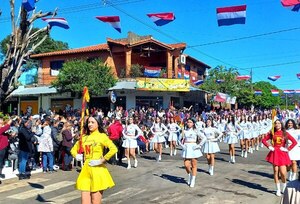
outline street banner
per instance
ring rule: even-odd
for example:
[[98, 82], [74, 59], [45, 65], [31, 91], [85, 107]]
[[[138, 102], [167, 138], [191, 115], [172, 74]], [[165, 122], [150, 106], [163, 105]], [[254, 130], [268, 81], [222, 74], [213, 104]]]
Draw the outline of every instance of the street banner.
[[189, 92], [190, 90], [190, 80], [180, 79], [172, 79], [152, 78], [137, 78], [136, 88], [137, 90], [154, 91], [168, 91], [185, 92]]

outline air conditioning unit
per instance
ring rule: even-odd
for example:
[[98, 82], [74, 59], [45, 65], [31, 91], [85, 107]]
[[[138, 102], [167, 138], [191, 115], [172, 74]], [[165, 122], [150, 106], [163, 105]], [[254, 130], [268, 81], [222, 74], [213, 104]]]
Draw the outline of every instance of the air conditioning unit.
[[186, 56], [184, 55], [180, 55], [179, 58], [179, 64], [186, 64]]

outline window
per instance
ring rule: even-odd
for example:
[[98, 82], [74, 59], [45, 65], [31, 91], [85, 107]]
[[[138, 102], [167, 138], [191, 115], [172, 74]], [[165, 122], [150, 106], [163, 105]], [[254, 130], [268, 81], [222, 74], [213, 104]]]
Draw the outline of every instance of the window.
[[51, 61], [50, 64], [50, 75], [52, 76], [56, 76], [58, 75], [60, 70], [63, 66], [64, 61], [63, 60], [59, 60], [57, 61]]

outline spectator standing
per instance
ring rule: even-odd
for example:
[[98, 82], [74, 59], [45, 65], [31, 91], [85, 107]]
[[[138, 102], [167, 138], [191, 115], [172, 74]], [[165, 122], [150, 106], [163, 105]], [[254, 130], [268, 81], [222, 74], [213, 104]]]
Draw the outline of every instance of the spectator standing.
[[12, 122], [12, 120], [9, 120], [5, 125], [3, 118], [0, 118], [0, 178], [4, 179], [5, 177], [5, 176], [2, 172], [3, 168], [5, 155], [6, 155], [7, 147], [9, 145], [8, 140], [8, 134], [6, 133], [4, 133], [10, 129], [10, 125]]
[[62, 142], [62, 146], [64, 153], [64, 161], [63, 170], [66, 171], [71, 171], [70, 165], [72, 160], [71, 149], [73, 145], [73, 141], [72, 128], [72, 123], [69, 121], [68, 120], [65, 124], [65, 128], [62, 132], [63, 141]]
[[28, 175], [26, 175], [26, 164], [28, 159], [30, 155], [33, 151], [32, 146], [32, 137], [34, 137], [34, 133], [31, 131], [32, 123], [31, 119], [26, 116], [22, 119], [19, 130], [19, 155], [19, 180], [25, 179], [29, 179], [31, 177]]
[[58, 141], [60, 132], [58, 128], [60, 122], [58, 120], [54, 120], [52, 121], [51, 132], [51, 136], [53, 143], [53, 162], [55, 170], [57, 168], [58, 168], [56, 164], [60, 163], [59, 162], [59, 152], [61, 144], [61, 142], [59, 139]]
[[122, 135], [123, 127], [120, 121], [121, 118], [119, 117], [115, 117], [117, 118], [112, 119], [112, 123], [111, 124], [108, 128], [107, 130], [109, 137], [116, 146], [118, 149], [118, 151], [115, 157], [112, 157], [110, 160], [113, 165], [115, 165], [117, 162], [118, 159], [119, 163], [122, 163], [122, 159], [124, 151], [124, 149], [122, 146]]
[[46, 173], [48, 168], [50, 173], [54, 172], [53, 171], [53, 141], [51, 137], [51, 131], [50, 122], [50, 118], [46, 118], [43, 125], [43, 133], [39, 140], [39, 144], [38, 149], [39, 152], [42, 152], [43, 172]]

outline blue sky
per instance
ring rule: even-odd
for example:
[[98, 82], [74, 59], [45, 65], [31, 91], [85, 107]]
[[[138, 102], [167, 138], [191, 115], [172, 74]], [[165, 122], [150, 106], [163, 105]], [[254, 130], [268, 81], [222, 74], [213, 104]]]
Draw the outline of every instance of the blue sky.
[[[75, 48], [104, 43], [107, 37], [114, 38], [123, 38], [127, 36], [127, 32], [131, 31], [141, 35], [152, 35], [155, 39], [167, 43], [186, 42], [188, 47], [184, 52], [213, 67], [220, 65], [237, 68], [241, 75], [249, 75], [253, 67], [253, 82], [260, 81], [267, 81], [282, 89], [300, 89], [300, 82], [296, 75], [300, 70], [300, 44], [298, 40], [300, 32], [300, 13], [290, 11], [281, 6], [280, 0], [156, 0], [110, 0], [105, 6], [101, 0], [41, 0], [36, 4], [37, 10], [52, 11], [58, 6], [58, 17], [66, 18], [70, 26], [69, 30], [54, 27], [50, 36], [56, 40], [67, 42], [71, 48]], [[247, 4], [247, 16], [245, 25], [238, 25], [217, 27], [216, 8]], [[0, 19], [0, 41], [11, 32], [9, 17], [9, 0], [0, 0], [0, 8], [2, 12]], [[162, 27], [157, 27], [146, 15], [146, 13], [175, 12], [176, 20]], [[108, 25], [96, 19], [95, 16], [104, 16], [107, 15], [118, 15], [121, 19], [122, 34], [118, 32]], [[274, 82], [268, 80], [267, 76], [281, 75], [281, 78]], [[36, 27], [43, 27], [46, 23], [38, 19], [35, 24]], [[256, 35], [260, 37], [254, 37], [241, 40], [237, 39]], [[112, 7], [110, 2], [114, 4]]]

